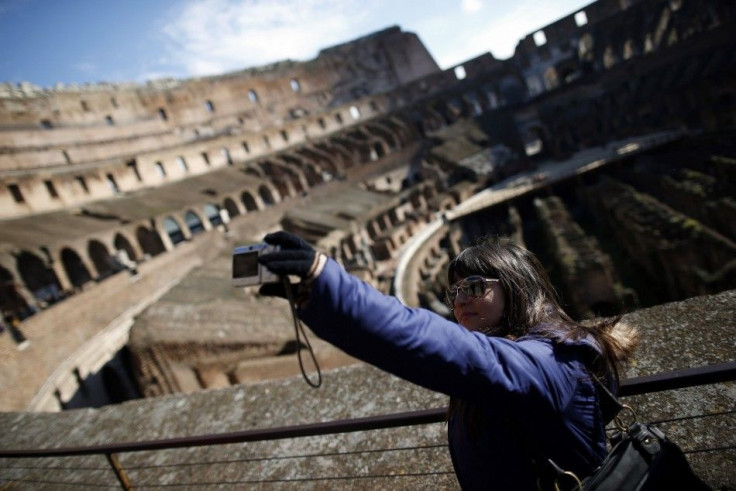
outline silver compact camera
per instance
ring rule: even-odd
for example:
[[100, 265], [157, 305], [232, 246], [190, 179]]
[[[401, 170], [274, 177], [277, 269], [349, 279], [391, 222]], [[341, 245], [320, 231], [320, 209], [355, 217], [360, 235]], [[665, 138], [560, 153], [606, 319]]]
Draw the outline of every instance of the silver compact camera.
[[274, 246], [264, 243], [236, 247], [233, 251], [232, 258], [232, 286], [251, 286], [266, 283], [279, 282], [279, 276], [273, 273], [263, 266], [258, 261], [258, 257], [263, 254], [274, 252], [280, 249], [278, 246]]

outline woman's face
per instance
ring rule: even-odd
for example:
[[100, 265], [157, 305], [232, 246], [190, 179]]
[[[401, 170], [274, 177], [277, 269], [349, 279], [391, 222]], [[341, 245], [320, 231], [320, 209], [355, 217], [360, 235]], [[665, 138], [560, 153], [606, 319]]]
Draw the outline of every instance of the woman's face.
[[505, 306], [505, 295], [500, 282], [496, 279], [477, 276], [470, 276], [455, 282], [450, 288], [453, 310], [457, 322], [470, 331], [481, 331], [491, 335], [501, 335], [500, 325]]

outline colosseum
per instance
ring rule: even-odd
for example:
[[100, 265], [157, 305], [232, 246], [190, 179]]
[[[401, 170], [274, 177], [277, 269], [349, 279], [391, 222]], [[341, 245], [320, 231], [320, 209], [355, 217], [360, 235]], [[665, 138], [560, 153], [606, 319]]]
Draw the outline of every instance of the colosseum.
[[[299, 363], [305, 345], [295, 337], [288, 307], [251, 289], [231, 287], [231, 251], [236, 246], [259, 242], [266, 233], [280, 228], [299, 234], [357, 276], [408, 304], [450, 315], [442, 300], [447, 262], [465, 246], [484, 236], [511, 236], [537, 253], [548, 269], [568, 310], [583, 319], [622, 313], [642, 323], [646, 343], [627, 376], [733, 361], [736, 354], [736, 201], [736, 5], [727, 0], [599, 0], [519, 40], [514, 56], [503, 61], [488, 53], [442, 71], [417, 35], [396, 26], [324, 50], [307, 62], [286, 61], [205, 78], [47, 88], [27, 84], [0, 84], [0, 305], [3, 317], [0, 351], [4, 448], [85, 445], [116, 441], [137, 441], [391, 413], [444, 405], [444, 399], [387, 376], [316, 339], [310, 339], [328, 389], [310, 392], [301, 379]], [[727, 414], [697, 427], [697, 436], [726, 451], [689, 454], [692, 464], [717, 488], [736, 489], [734, 404], [736, 387], [730, 382], [661, 401], [644, 396], [636, 402], [652, 415], [679, 414], [715, 407]], [[365, 437], [371, 441], [438, 440], [443, 428]], [[0, 457], [0, 486], [29, 484]], [[307, 452], [327, 443], [293, 441], [280, 447]], [[424, 459], [447, 471], [449, 458], [442, 449]], [[452, 471], [439, 473], [442, 487], [457, 487]], [[174, 482], [173, 472], [152, 478], [153, 486]], [[427, 475], [395, 486], [413, 490]], [[369, 489], [387, 484], [369, 480], [352, 485]], [[125, 466], [146, 461], [142, 454], [132, 454]], [[282, 470], [242, 471], [283, 477]], [[250, 401], [252, 408], [224, 413]], [[260, 452], [277, 452], [261, 442]], [[691, 440], [690, 428], [677, 434]]]

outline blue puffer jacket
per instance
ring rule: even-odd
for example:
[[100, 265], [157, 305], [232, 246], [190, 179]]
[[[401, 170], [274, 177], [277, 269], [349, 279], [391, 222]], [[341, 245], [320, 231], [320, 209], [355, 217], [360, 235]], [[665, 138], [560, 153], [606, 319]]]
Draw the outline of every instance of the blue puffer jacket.
[[591, 472], [604, 458], [606, 451], [604, 430], [593, 384], [584, 363], [597, 353], [589, 342], [555, 342], [532, 333], [514, 342], [469, 331], [427, 310], [406, 307], [394, 297], [384, 295], [346, 272], [330, 259], [324, 269], [312, 284], [309, 302], [298, 313], [316, 334], [349, 354], [414, 383], [464, 401], [480, 409], [485, 417], [478, 434], [469, 434], [467, 424], [455, 415], [448, 423], [449, 445], [454, 468], [463, 489], [497, 489], [504, 490], [537, 489], [531, 459], [540, 455], [552, 459], [561, 467], [583, 476]]

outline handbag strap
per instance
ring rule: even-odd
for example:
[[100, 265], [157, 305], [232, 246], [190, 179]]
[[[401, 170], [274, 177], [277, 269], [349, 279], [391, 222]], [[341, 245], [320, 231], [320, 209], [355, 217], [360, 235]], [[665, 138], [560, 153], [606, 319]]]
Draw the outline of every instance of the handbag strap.
[[616, 417], [617, 414], [626, 406], [618, 400], [618, 399], [600, 379], [600, 378], [593, 373], [589, 372], [598, 390], [599, 397], [598, 399], [601, 412], [605, 425], [606, 424]]
[[[575, 474], [559, 467], [553, 460], [543, 457], [537, 446], [535, 446], [536, 452], [533, 454], [532, 463], [537, 479], [537, 490], [550, 489], [554, 489], [559, 491], [561, 483], [565, 483], [565, 487], [570, 486], [570, 489], [583, 490], [583, 485], [579, 477]], [[617, 426], [620, 426], [617, 419], [618, 413], [626, 406], [620, 402], [601, 379], [589, 370], [588, 372], [595, 385], [600, 417], [601, 417], [605, 426], [610, 420], [616, 420]]]

